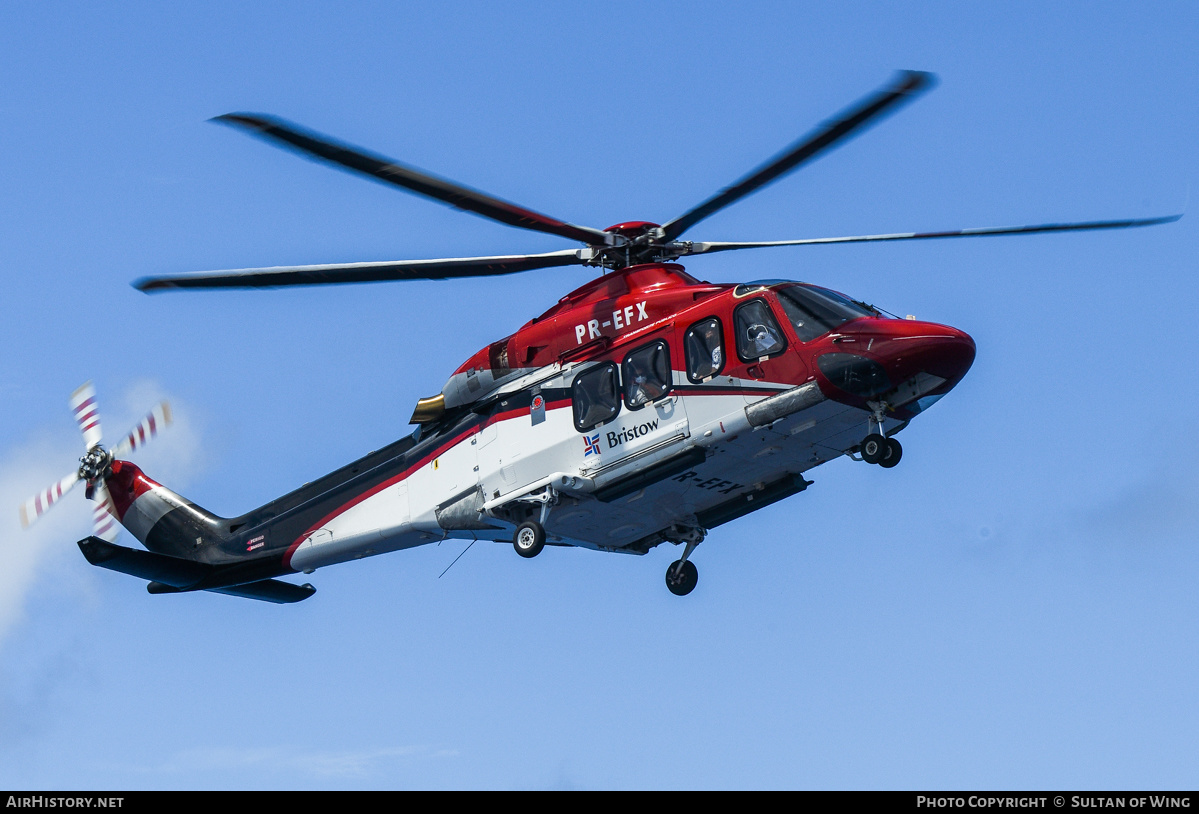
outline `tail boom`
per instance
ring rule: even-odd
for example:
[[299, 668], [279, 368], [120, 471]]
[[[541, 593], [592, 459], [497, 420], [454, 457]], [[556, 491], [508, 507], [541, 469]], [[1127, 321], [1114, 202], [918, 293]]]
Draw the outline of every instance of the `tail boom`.
[[223, 542], [229, 537], [224, 519], [213, 515], [148, 477], [136, 466], [126, 461], [118, 460], [113, 462], [105, 480], [115, 515], [124, 527], [150, 551], [171, 556], [192, 559], [211, 544]]

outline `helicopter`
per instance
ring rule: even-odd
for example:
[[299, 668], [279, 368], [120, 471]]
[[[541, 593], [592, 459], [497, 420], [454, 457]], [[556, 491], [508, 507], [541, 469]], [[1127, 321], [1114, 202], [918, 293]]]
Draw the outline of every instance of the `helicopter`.
[[[93, 533], [77, 543], [89, 563], [147, 580], [150, 594], [208, 591], [279, 603], [301, 602], [316, 590], [279, 577], [453, 538], [510, 543], [521, 557], [533, 558], [548, 545], [641, 555], [666, 542], [684, 548], [664, 576], [670, 593], [688, 595], [699, 581], [692, 555], [712, 530], [809, 488], [808, 471], [840, 457], [892, 469], [904, 452], [896, 434], [958, 385], [975, 360], [975, 342], [959, 328], [894, 315], [829, 288], [785, 279], [713, 284], [691, 276], [677, 261], [684, 257], [744, 249], [838, 243], [958, 238], [1139, 227], [1176, 221], [1181, 216], [754, 242], [702, 242], [680, 239], [694, 225], [834, 148], [932, 88], [935, 80], [928, 72], [906, 71], [812, 131], [752, 172], [670, 222], [627, 221], [601, 230], [559, 220], [263, 114], [228, 114], [214, 119], [301, 155], [507, 225], [578, 241], [584, 247], [536, 254], [241, 269], [141, 278], [133, 286], [146, 293], [185, 289], [256, 288], [491, 276], [573, 265], [594, 267], [603, 272], [509, 335], [480, 349], [452, 373], [440, 392], [415, 403], [411, 434], [237, 518], [218, 517], [151, 479], [123, 457], [170, 423], [169, 405], [159, 405], [111, 451], [103, 446], [94, 387], [86, 384], [70, 400], [87, 449], [77, 470], [21, 505], [22, 523], [29, 525], [81, 481], [96, 504]], [[119, 521], [145, 548], [116, 545]]]

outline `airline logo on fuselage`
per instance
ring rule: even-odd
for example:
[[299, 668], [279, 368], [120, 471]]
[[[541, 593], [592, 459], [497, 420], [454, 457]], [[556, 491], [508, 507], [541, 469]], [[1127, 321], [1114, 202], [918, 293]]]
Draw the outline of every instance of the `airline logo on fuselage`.
[[606, 437], [608, 448], [611, 449], [640, 437], [647, 435], [658, 428], [660, 422], [656, 419], [628, 428], [623, 428], [618, 431], [608, 431]]
[[609, 320], [592, 319], [576, 325], [575, 330], [577, 345], [600, 337], [605, 333], [600, 329], [611, 328], [618, 332], [634, 324], [649, 320], [646, 307], [647, 301], [642, 301], [612, 312]]

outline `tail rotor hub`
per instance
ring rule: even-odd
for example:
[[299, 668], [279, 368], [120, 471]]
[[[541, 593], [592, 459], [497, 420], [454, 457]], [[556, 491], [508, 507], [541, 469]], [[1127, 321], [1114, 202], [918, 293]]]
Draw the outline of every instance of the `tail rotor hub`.
[[87, 453], [79, 459], [80, 465], [78, 472], [80, 479], [93, 482], [106, 475], [114, 458], [113, 453], [99, 445], [95, 445]]

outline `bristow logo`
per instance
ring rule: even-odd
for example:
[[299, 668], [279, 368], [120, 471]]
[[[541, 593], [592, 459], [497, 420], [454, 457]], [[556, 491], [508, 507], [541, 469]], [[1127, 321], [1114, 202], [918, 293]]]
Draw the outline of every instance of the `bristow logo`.
[[601, 454], [601, 449], [599, 445], [599, 434], [592, 436], [584, 436], [585, 448], [584, 458], [593, 454], [597, 455]]
[[611, 431], [607, 433], [607, 438], [608, 448], [610, 449], [639, 437], [646, 435], [658, 428], [659, 420], [654, 420], [629, 428], [621, 429], [619, 432]]

